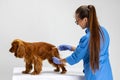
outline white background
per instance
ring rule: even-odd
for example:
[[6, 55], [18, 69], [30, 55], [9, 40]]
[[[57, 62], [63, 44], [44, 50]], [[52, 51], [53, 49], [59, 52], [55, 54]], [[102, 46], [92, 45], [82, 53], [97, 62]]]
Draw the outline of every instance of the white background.
[[[24, 66], [24, 62], [23, 59], [19, 59], [15, 58], [9, 51], [10, 46], [11, 48], [11, 43], [14, 39], [18, 38], [23, 40], [32, 42], [39, 41], [43, 41], [51, 43], [57, 46], [61, 44], [66, 44], [77, 45], [79, 41], [79, 40], [84, 34], [84, 30], [83, 30], [78, 26], [73, 22], [75, 22], [74, 15], [75, 10], [81, 5], [88, 4], [93, 4], [96, 8], [98, 19], [100, 24], [104, 26], [108, 31], [110, 35], [111, 40], [110, 47], [109, 52], [110, 50], [110, 58], [113, 74], [114, 80], [120, 80], [120, 61], [120, 50], [119, 52], [120, 46], [119, 48], [120, 42], [120, 36], [119, 38], [120, 33], [119, 31], [120, 23], [119, 18], [120, 20], [120, 8], [119, 10], [120, 1], [118, 0], [0, 0], [0, 80], [11, 80], [12, 78], [13, 68], [15, 67]], [[72, 66], [68, 65], [66, 66], [73, 67], [79, 67], [80, 72], [83, 70], [82, 61]], [[65, 52], [59, 52], [61, 53], [61, 57], [65, 57], [71, 54], [71, 52], [67, 51]], [[44, 61], [44, 65], [42, 66], [50, 66], [47, 61]]]

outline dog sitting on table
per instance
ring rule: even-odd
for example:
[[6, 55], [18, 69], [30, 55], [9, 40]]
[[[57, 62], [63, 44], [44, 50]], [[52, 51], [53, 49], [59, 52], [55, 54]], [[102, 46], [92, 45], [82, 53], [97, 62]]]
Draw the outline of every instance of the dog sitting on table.
[[40, 73], [42, 70], [42, 61], [46, 59], [47, 59], [49, 63], [53, 65], [55, 67], [57, 68], [53, 70], [56, 72], [59, 72], [61, 67], [62, 71], [61, 74], [62, 74], [66, 73], [67, 69], [66, 71], [65, 64], [57, 64], [53, 63], [52, 57], [56, 57], [60, 59], [60, 56], [57, 48], [53, 45], [49, 43], [43, 42], [26, 42], [22, 40], [18, 39], [15, 39], [11, 44], [11, 48], [8, 50], [12, 53], [14, 53], [14, 56], [18, 58], [24, 58], [25, 64], [25, 71], [24, 71], [21, 73], [28, 74], [29, 74], [32, 69], [34, 69], [32, 73], [30, 74], [35, 75], [36, 75]]

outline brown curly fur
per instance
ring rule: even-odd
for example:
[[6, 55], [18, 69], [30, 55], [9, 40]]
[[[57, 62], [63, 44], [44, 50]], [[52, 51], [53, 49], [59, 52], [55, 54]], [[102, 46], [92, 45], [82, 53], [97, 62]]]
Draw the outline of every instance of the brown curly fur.
[[44, 42], [31, 42], [33, 43], [23, 41], [19, 39], [15, 39], [11, 44], [11, 48], [9, 50], [12, 54], [13, 52], [15, 56], [19, 58], [24, 58], [26, 64], [25, 65], [26, 70], [21, 73], [29, 74], [32, 69], [34, 64], [34, 69], [32, 73], [31, 74], [35, 75], [40, 73], [42, 69], [42, 61], [46, 59], [47, 59], [49, 63], [53, 65], [53, 66], [57, 68], [53, 71], [58, 72], [59, 72], [61, 67], [62, 71], [61, 73], [63, 74], [66, 73], [67, 70], [66, 69], [64, 66], [65, 66], [64, 64], [58, 65], [53, 63], [52, 57], [55, 57], [53, 56], [60, 58], [59, 53], [57, 49], [54, 45]]

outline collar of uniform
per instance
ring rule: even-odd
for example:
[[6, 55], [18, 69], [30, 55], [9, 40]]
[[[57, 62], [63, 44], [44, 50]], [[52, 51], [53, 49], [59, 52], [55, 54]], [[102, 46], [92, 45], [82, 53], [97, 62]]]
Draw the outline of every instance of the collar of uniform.
[[86, 28], [85, 32], [88, 33], [89, 32], [89, 28]]

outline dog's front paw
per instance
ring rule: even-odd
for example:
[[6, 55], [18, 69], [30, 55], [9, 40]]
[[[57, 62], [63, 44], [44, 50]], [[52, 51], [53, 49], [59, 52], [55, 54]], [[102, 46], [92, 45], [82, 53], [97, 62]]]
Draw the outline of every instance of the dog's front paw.
[[55, 72], [59, 72], [61, 70], [58, 69], [54, 69]]
[[64, 74], [68, 71], [66, 70], [65, 70], [60, 73], [63, 74]]
[[28, 74], [30, 72], [26, 71], [22, 71], [23, 74]]

